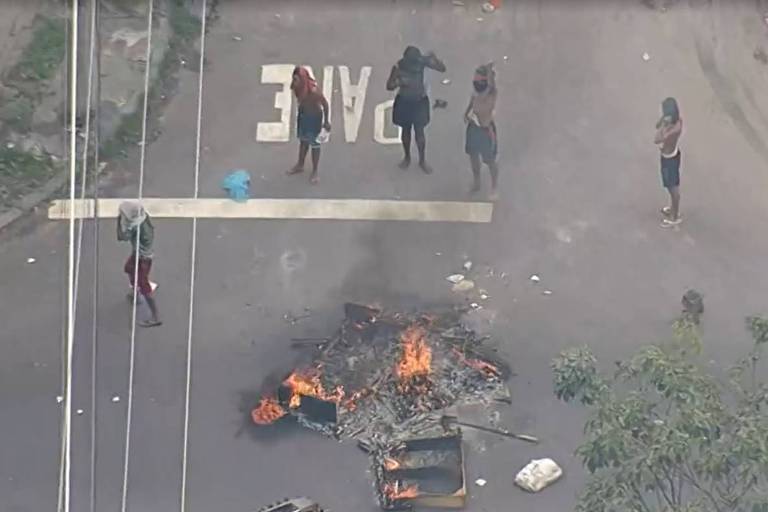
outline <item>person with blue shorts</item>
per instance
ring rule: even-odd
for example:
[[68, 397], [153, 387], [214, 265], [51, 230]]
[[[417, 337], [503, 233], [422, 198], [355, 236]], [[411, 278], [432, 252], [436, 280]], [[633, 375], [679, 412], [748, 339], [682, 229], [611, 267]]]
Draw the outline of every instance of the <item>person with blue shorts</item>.
[[297, 137], [300, 141], [298, 162], [287, 174], [298, 174], [304, 172], [304, 165], [307, 154], [311, 147], [312, 153], [312, 172], [310, 176], [310, 181], [313, 185], [318, 183], [318, 168], [320, 157], [320, 144], [319, 137], [322, 130], [331, 131], [329, 120], [329, 106], [327, 100], [318, 89], [316, 81], [305, 67], [297, 66], [294, 70], [291, 88], [294, 92], [299, 103], [297, 119]]

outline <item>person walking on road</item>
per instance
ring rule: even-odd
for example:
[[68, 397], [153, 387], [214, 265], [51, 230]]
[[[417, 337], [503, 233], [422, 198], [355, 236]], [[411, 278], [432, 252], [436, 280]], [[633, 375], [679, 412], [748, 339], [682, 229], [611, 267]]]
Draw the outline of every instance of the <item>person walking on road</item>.
[[662, 208], [663, 219], [662, 227], [673, 227], [681, 223], [680, 209], [680, 176], [681, 152], [678, 144], [682, 133], [683, 123], [677, 102], [674, 98], [668, 97], [662, 103], [662, 116], [656, 125], [656, 133], [654, 141], [660, 148], [661, 173], [663, 186], [668, 190], [670, 197], [670, 206]]
[[[156, 285], [150, 281], [149, 276], [151, 270], [153, 258], [152, 249], [154, 238], [154, 229], [149, 216], [139, 201], [125, 201], [120, 204], [117, 222], [117, 241], [131, 241], [132, 251], [124, 266], [124, 271], [128, 276], [130, 285], [132, 289], [137, 286], [141, 297], [143, 297], [150, 311], [150, 320], [141, 320], [140, 325], [146, 327], [161, 326], [158, 313], [158, 309], [153, 294]], [[138, 243], [138, 266], [136, 260], [137, 250]], [[133, 292], [128, 296], [133, 299]]]
[[493, 62], [477, 68], [473, 80], [473, 92], [464, 115], [465, 122], [467, 123], [465, 145], [465, 152], [469, 155], [473, 178], [472, 194], [478, 192], [481, 187], [481, 159], [489, 168], [491, 179], [491, 191], [489, 195], [490, 201], [498, 198], [497, 185], [498, 179], [497, 152], [497, 132], [494, 117], [494, 111], [497, 98], [496, 78]]
[[316, 80], [312, 77], [307, 69], [297, 65], [293, 72], [291, 88], [294, 92], [298, 101], [297, 130], [297, 136], [300, 141], [298, 163], [287, 173], [291, 175], [302, 173], [304, 169], [304, 165], [308, 150], [312, 149], [312, 172], [310, 176], [310, 183], [315, 184], [319, 183], [318, 168], [320, 157], [320, 142], [319, 138], [322, 128], [329, 132], [331, 128], [329, 121], [329, 105], [326, 99], [318, 89]]
[[401, 137], [404, 153], [404, 157], [398, 167], [406, 170], [411, 164], [411, 138], [412, 130], [415, 137], [419, 155], [419, 166], [425, 174], [432, 174], [432, 169], [426, 161], [426, 142], [425, 129], [430, 121], [430, 103], [424, 82], [424, 69], [429, 68], [442, 73], [446, 71], [446, 65], [432, 52], [424, 56], [419, 49], [413, 46], [408, 46], [405, 50], [403, 56], [392, 69], [386, 84], [387, 90], [391, 91], [398, 90], [393, 107], [393, 123], [402, 129]]

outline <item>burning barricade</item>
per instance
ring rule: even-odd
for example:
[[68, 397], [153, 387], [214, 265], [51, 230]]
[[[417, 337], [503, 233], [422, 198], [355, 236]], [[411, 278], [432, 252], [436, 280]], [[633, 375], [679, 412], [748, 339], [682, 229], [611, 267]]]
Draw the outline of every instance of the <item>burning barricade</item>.
[[273, 395], [263, 397], [250, 415], [256, 425], [267, 425], [288, 417], [295, 417], [303, 425], [335, 437], [355, 439], [365, 445], [374, 462], [378, 498], [383, 509], [407, 508], [413, 505], [460, 507], [465, 503], [465, 489], [460, 431], [442, 426], [439, 419], [446, 408], [472, 403], [510, 400], [505, 383], [509, 370], [483, 344], [484, 340], [461, 324], [461, 311], [426, 314], [391, 313], [361, 305], [346, 304], [345, 317], [335, 336], [324, 338], [311, 363], [290, 373], [282, 382]]
[[509, 394], [504, 382], [508, 373], [506, 366], [492, 357], [475, 333], [461, 325], [459, 311], [428, 315], [421, 314], [387, 313], [364, 306], [349, 304], [345, 308], [347, 315], [335, 336], [322, 346], [311, 364], [290, 373], [272, 396], [264, 396], [250, 416], [257, 425], [269, 424], [289, 415], [296, 417], [305, 425], [338, 436], [358, 439], [379, 438], [386, 433], [394, 434], [407, 433], [420, 416], [439, 411], [447, 407], [467, 403], [509, 399]]

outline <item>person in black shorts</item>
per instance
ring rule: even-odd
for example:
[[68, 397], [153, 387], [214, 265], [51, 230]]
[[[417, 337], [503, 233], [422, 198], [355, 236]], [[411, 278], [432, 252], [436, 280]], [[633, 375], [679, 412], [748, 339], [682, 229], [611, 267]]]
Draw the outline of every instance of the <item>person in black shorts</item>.
[[670, 197], [670, 206], [662, 208], [662, 227], [673, 227], [681, 223], [681, 218], [679, 210], [680, 200], [680, 175], [681, 153], [679, 146], [679, 141], [682, 133], [683, 123], [676, 100], [670, 97], [665, 99], [662, 104], [662, 116], [656, 125], [657, 132], [653, 141], [660, 147], [660, 161], [662, 184], [668, 190]]
[[419, 167], [427, 174], [431, 174], [432, 169], [426, 161], [426, 146], [425, 127], [430, 123], [430, 103], [424, 83], [424, 69], [428, 68], [441, 72], [446, 72], [446, 66], [431, 52], [424, 57], [419, 49], [413, 46], [408, 46], [403, 55], [396, 65], [392, 67], [386, 86], [389, 91], [398, 90], [393, 107], [393, 123], [402, 129], [401, 137], [404, 153], [404, 157], [399, 166], [403, 169], [409, 168], [411, 161], [411, 130], [415, 135], [416, 143], [419, 153]]
[[465, 145], [465, 151], [470, 158], [473, 180], [472, 193], [478, 192], [481, 187], [481, 160], [488, 166], [491, 177], [491, 191], [488, 198], [492, 200], [497, 199], [498, 166], [496, 161], [498, 152], [497, 133], [494, 117], [494, 113], [497, 95], [494, 65], [490, 63], [477, 68], [473, 81], [473, 92], [464, 115], [465, 121], [467, 123]]

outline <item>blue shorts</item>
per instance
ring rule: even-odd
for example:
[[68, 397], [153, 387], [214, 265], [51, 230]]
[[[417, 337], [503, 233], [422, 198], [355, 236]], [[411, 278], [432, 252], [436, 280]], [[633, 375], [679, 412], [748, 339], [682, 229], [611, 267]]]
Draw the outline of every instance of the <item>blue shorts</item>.
[[666, 158], [668, 157], [661, 156], [661, 171], [662, 183], [664, 188], [674, 188], [680, 186], [680, 174], [681, 152], [678, 148], [677, 154], [673, 157]]
[[306, 143], [312, 148], [319, 148], [320, 144], [318, 138], [322, 128], [322, 114], [299, 112], [297, 119], [297, 137], [301, 142]]

